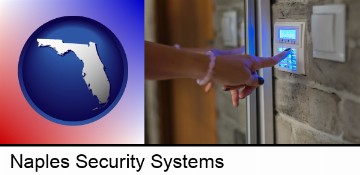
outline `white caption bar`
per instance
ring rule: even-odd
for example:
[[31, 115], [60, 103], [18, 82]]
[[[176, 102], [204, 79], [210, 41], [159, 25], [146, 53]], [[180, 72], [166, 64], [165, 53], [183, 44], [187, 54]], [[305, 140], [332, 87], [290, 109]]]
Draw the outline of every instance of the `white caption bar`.
[[0, 166], [1, 174], [13, 175], [17, 174], [56, 175], [82, 173], [114, 175], [123, 174], [170, 174], [174, 175], [193, 174], [219, 174], [221, 173], [247, 175], [251, 174], [284, 175], [325, 174], [327, 175], [350, 174], [358, 173], [358, 160], [360, 156], [360, 147], [152, 147], [128, 147], [122, 146], [120, 147], [0, 147]]

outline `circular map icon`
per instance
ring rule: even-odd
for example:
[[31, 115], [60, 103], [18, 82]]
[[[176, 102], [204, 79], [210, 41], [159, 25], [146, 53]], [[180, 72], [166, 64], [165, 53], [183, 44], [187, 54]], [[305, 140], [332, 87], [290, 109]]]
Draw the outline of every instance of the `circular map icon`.
[[58, 18], [50, 21], [41, 26], [29, 37], [22, 50], [18, 66], [18, 76], [22, 92], [28, 102], [40, 115], [53, 122], [66, 125], [81, 125], [93, 122], [104, 116], [113, 109], [120, 99], [126, 87], [128, 70], [126, 54], [120, 42], [115, 35], [106, 27], [102, 24], [90, 18], [75, 16], [67, 16]]

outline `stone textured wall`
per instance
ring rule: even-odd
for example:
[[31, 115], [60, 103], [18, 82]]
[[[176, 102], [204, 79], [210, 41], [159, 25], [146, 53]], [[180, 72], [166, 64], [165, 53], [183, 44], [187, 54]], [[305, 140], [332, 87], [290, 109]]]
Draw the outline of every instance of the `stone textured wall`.
[[[218, 122], [217, 126], [218, 130], [218, 142], [222, 144], [230, 144], [234, 143], [239, 144], [245, 143], [246, 121], [246, 101], [244, 100], [240, 101], [239, 107], [236, 108], [232, 106], [231, 97], [229, 92], [225, 92], [221, 90], [221, 87], [217, 87], [216, 95], [217, 101]], [[216, 33], [215, 43], [215, 47], [221, 49], [226, 49], [223, 43], [222, 37], [221, 24], [221, 20], [224, 12], [231, 10], [235, 10], [237, 12], [238, 20], [237, 27], [238, 25], [238, 40], [240, 44], [243, 39], [239, 37], [242, 37], [241, 33], [245, 32], [241, 29], [241, 23], [244, 22], [244, 0], [213, 0], [215, 6], [214, 19], [214, 26]]]
[[[276, 70], [274, 72], [274, 76], [275, 120], [276, 143], [360, 143], [360, 36], [360, 0], [277, 0], [272, 6], [272, 12], [273, 22], [279, 18], [286, 21], [301, 20], [307, 20], [305, 46], [306, 50], [305, 54], [306, 76], [292, 74]], [[347, 11], [346, 18], [346, 63], [341, 63], [313, 58], [312, 53], [311, 28], [311, 20], [312, 8], [314, 5], [337, 4], [340, 3], [346, 4]]]
[[[360, 143], [360, 25], [360, 0], [273, 0], [272, 9], [272, 18], [273, 22], [278, 19], [285, 21], [307, 20], [305, 43], [306, 50], [305, 54], [306, 76], [292, 74], [274, 69], [275, 135], [275, 143]], [[312, 6], [316, 5], [340, 4], [345, 4], [347, 9], [346, 20], [346, 63], [341, 63], [319, 59], [312, 58], [311, 23]], [[241, 101], [239, 108], [232, 107], [229, 93], [223, 92], [219, 86], [217, 92], [218, 116], [218, 129], [219, 143], [244, 143], [245, 139], [246, 121], [246, 108], [245, 101]], [[221, 20], [222, 15], [225, 11], [234, 10], [238, 11], [239, 21], [238, 25], [240, 30], [240, 24], [244, 17], [244, 13], [243, 0], [214, 0], [215, 8], [214, 18], [215, 20], [215, 28], [217, 36], [215, 42], [216, 48], [225, 48], [222, 41]]]

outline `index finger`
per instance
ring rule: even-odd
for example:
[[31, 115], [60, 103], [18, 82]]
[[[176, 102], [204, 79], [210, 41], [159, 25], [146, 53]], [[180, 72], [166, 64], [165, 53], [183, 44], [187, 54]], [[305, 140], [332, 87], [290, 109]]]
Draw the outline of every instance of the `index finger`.
[[258, 67], [261, 68], [270, 67], [274, 66], [280, 62], [282, 60], [288, 56], [291, 52], [291, 48], [289, 48], [280, 53], [272, 57], [260, 57], [258, 61]]

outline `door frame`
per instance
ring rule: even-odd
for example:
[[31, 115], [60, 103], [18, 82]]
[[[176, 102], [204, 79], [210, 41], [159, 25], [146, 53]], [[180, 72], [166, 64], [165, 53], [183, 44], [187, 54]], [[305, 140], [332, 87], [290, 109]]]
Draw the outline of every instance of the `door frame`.
[[[246, 54], [253, 55], [257, 54], [256, 53], [256, 42], [255, 37], [256, 39], [256, 12], [255, 0], [245, 0], [245, 10], [246, 28], [245, 26], [246, 34]], [[257, 130], [258, 132], [257, 121], [257, 94], [255, 90], [253, 93], [249, 95], [246, 99], [246, 114], [247, 112], [246, 119], [246, 143], [249, 144], [257, 144], [258, 142], [258, 137]]]
[[[263, 85], [259, 87], [256, 91], [247, 97], [247, 134], [247, 144], [274, 144], [274, 137], [273, 92], [273, 72], [272, 68], [265, 68], [258, 71], [258, 74], [266, 80]], [[271, 0], [245, 0], [246, 12], [246, 53], [248, 54], [267, 57], [272, 56], [272, 47], [271, 43], [272, 39], [271, 10]]]
[[[274, 144], [274, 117], [273, 94], [273, 72], [272, 67], [259, 70], [259, 75], [263, 77], [266, 80], [263, 85], [258, 88], [258, 95], [259, 123], [258, 131], [259, 139], [259, 143], [264, 144]], [[261, 57], [272, 57], [272, 34], [271, 11], [271, 4], [270, 0], [258, 0], [256, 5], [257, 27], [257, 55]]]

